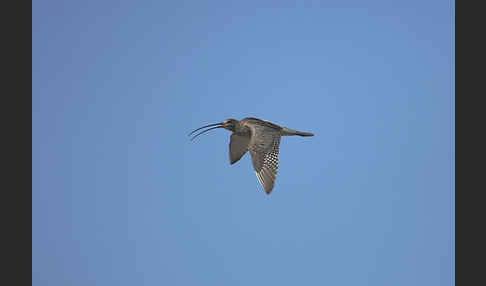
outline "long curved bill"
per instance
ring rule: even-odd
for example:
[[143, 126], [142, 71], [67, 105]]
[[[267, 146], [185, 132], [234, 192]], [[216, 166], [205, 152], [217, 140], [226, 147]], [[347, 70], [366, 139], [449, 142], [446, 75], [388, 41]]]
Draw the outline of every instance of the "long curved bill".
[[[191, 138], [191, 142], [193, 140], [198, 136], [208, 131], [219, 128], [223, 128], [222, 123], [218, 123], [214, 124], [210, 124], [199, 128], [194, 130], [190, 133], [187, 135], [189, 136], [199, 130], [203, 129], [204, 128], [211, 127], [213, 128], [210, 128], [202, 131], [198, 133]], [[217, 127], [213, 127], [211, 126], [215, 126]]]

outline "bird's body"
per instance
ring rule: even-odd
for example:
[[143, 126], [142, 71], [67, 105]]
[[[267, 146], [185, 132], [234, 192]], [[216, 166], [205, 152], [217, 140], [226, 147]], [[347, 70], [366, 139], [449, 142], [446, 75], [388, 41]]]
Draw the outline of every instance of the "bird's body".
[[283, 127], [270, 122], [255, 118], [249, 117], [240, 121], [233, 119], [227, 119], [221, 123], [204, 126], [195, 130], [191, 134], [205, 127], [218, 126], [203, 131], [195, 135], [192, 139], [205, 132], [217, 128], [224, 128], [232, 132], [230, 137], [229, 154], [230, 164], [236, 163], [248, 150], [250, 153], [254, 169], [258, 180], [267, 194], [270, 194], [273, 188], [276, 177], [278, 166], [278, 159], [279, 147], [281, 136], [291, 136], [295, 135], [304, 136], [313, 136], [313, 133], [302, 132]]

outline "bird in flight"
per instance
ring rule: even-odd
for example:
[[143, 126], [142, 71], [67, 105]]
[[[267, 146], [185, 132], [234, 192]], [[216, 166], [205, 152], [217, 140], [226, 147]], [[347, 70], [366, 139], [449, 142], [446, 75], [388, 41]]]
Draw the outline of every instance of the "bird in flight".
[[235, 119], [227, 119], [220, 123], [210, 124], [196, 129], [189, 134], [190, 135], [203, 128], [212, 127], [204, 130], [191, 137], [191, 141], [200, 135], [208, 131], [219, 128], [223, 128], [232, 132], [230, 137], [229, 154], [230, 164], [234, 164], [249, 150], [253, 165], [258, 180], [265, 192], [268, 196], [272, 191], [276, 177], [278, 166], [278, 155], [281, 136], [314, 136], [314, 134], [306, 132], [302, 132], [283, 127], [270, 122], [255, 118], [248, 117], [239, 121]]

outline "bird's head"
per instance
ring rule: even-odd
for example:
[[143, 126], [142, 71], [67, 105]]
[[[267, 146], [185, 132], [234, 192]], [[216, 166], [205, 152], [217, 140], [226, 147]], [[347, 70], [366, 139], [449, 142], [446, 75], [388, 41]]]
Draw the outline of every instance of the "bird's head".
[[204, 128], [211, 127], [213, 127], [204, 130], [195, 135], [191, 138], [191, 141], [197, 137], [198, 136], [208, 131], [218, 128], [222, 128], [226, 129], [230, 131], [235, 131], [236, 127], [239, 123], [239, 121], [235, 119], [230, 118], [220, 123], [210, 124], [196, 129], [190, 133], [188, 134], [190, 135], [199, 130]]
[[235, 119], [229, 118], [231, 119], [224, 120], [222, 123], [222, 127], [230, 131], [234, 131], [238, 123], [239, 125], [239, 121]]

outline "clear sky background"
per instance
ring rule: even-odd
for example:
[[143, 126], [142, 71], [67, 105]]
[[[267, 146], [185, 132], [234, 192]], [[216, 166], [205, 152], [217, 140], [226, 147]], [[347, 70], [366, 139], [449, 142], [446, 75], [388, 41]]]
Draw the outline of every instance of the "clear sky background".
[[[453, 26], [450, 0], [292, 1], [45, 1], [33, 1], [32, 50], [32, 285], [428, 285], [453, 285], [453, 230], [453, 134]], [[229, 132], [219, 128], [190, 142], [187, 134], [197, 127], [231, 118], [241, 119], [254, 116], [289, 128], [315, 133], [314, 137], [284, 137], [280, 143], [279, 170], [274, 190], [268, 197], [259, 185], [248, 154], [231, 167], [228, 156]]]

